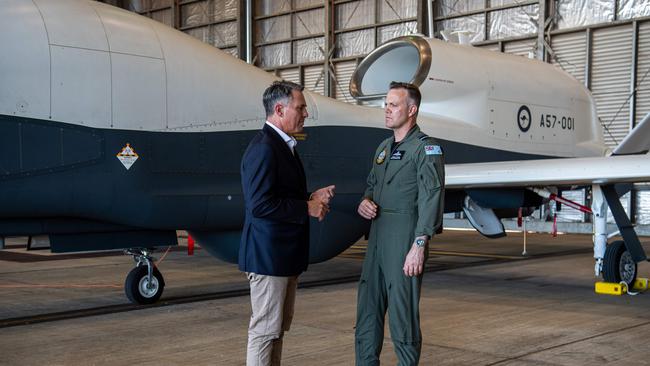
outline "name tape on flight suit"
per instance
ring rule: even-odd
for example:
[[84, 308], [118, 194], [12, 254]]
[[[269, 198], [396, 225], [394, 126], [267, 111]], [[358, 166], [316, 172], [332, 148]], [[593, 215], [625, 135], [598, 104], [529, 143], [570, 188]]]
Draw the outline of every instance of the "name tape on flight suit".
[[394, 151], [390, 158], [390, 160], [402, 160], [402, 159], [405, 154], [405, 150], [398, 150]]

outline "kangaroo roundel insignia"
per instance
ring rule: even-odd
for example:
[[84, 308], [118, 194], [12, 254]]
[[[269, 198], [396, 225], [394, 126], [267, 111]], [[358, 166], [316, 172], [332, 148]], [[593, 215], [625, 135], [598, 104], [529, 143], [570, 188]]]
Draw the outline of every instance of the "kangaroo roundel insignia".
[[532, 117], [530, 109], [525, 105], [522, 105], [519, 109], [517, 116], [517, 121], [519, 129], [523, 132], [527, 132], [530, 128], [531, 127]]

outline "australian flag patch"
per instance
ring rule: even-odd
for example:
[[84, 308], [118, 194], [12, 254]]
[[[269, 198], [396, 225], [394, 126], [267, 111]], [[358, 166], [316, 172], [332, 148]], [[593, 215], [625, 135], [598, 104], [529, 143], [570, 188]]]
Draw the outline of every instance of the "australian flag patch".
[[426, 145], [424, 146], [425, 154], [428, 155], [442, 155], [442, 150], [440, 146], [438, 145]]

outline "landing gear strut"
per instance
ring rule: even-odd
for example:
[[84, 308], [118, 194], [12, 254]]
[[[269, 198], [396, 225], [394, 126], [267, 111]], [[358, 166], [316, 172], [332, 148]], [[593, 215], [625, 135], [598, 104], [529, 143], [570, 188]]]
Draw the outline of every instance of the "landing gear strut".
[[[613, 186], [606, 186], [592, 185], [592, 192], [593, 198], [592, 207], [594, 222], [594, 256], [596, 260], [596, 275], [602, 273], [605, 282], [616, 283], [625, 282], [629, 289], [637, 278], [637, 263], [648, 259], [632, 225], [619, 200], [619, 195]], [[606, 218], [607, 206], [609, 206], [623, 240], [615, 241], [605, 247], [602, 245], [606, 242], [607, 233], [606, 228]]]
[[165, 284], [163, 277], [159, 270], [155, 266], [154, 259], [151, 255], [152, 250], [144, 248], [133, 248], [125, 251], [125, 254], [132, 255], [137, 266], [131, 270], [126, 279], [125, 284], [125, 293], [127, 297], [132, 303], [139, 304], [151, 304], [156, 302], [161, 296], [163, 292]]

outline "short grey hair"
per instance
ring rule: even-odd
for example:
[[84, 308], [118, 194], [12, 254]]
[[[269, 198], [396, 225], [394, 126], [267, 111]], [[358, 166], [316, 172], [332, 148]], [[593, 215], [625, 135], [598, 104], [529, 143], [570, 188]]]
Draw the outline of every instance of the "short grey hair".
[[410, 102], [414, 105], [419, 109], [421, 101], [421, 93], [419, 89], [416, 85], [404, 82], [392, 81], [389, 86], [389, 90], [396, 89], [403, 89], [407, 91], [408, 99], [409, 97]]
[[288, 104], [292, 98], [292, 91], [294, 90], [302, 92], [304, 87], [296, 83], [282, 80], [284, 81], [275, 81], [263, 92], [263, 103], [267, 118], [273, 115], [274, 111], [274, 107], [278, 102], [282, 102], [284, 104]]

